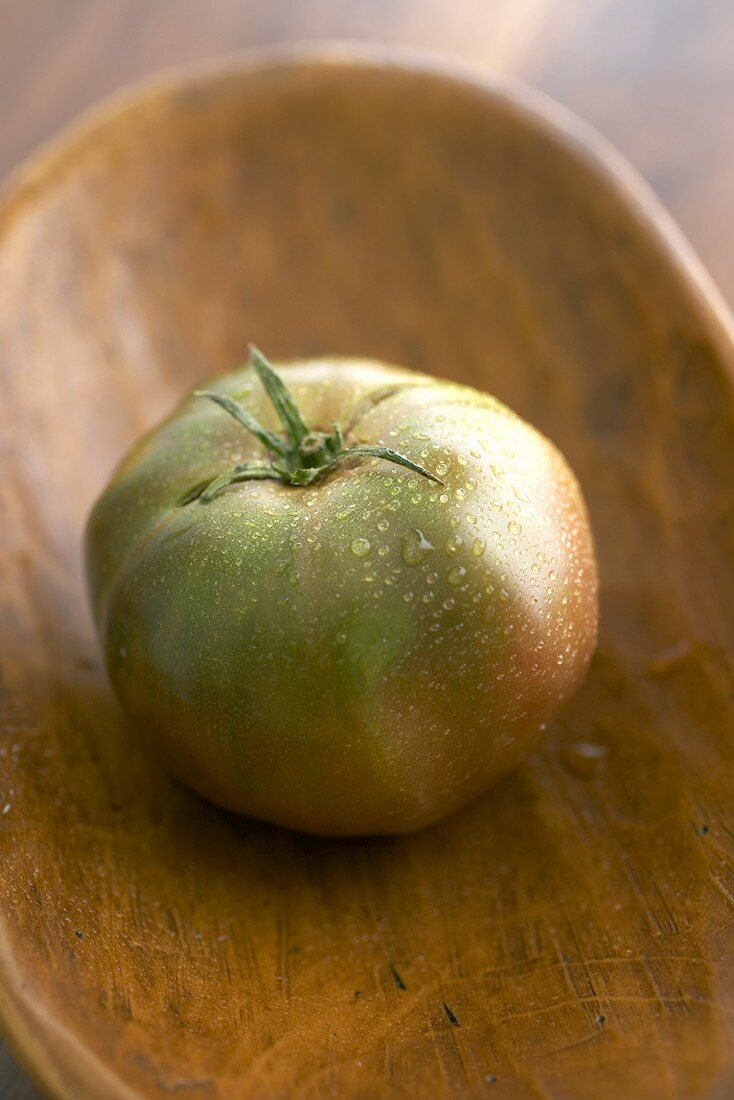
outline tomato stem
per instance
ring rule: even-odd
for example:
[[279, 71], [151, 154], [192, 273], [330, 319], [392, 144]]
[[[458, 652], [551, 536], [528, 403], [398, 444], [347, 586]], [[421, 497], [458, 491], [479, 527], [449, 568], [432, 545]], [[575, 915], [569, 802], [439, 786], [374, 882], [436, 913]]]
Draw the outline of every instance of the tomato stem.
[[250, 480], [276, 480], [286, 485], [299, 487], [310, 485], [345, 458], [376, 457], [397, 464], [438, 484], [443, 484], [438, 477], [400, 453], [382, 445], [360, 444], [344, 446], [344, 433], [338, 423], [332, 423], [332, 433], [312, 430], [306, 425], [288, 388], [261, 351], [251, 344], [249, 348], [249, 364], [255, 371], [283, 426], [285, 438], [266, 428], [236, 400], [224, 393], [206, 390], [194, 390], [194, 396], [206, 398], [214, 402], [261, 442], [268, 454], [270, 462], [254, 461], [241, 464], [190, 490], [182, 500], [182, 504], [198, 500], [205, 503], [210, 501], [229, 485]]

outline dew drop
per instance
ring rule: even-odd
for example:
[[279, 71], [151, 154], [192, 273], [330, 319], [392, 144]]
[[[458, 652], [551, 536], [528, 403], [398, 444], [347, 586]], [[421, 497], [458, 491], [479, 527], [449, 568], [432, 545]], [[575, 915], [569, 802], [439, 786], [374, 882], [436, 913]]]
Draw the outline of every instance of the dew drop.
[[695, 656], [693, 644], [687, 639], [682, 639], [674, 644], [658, 652], [645, 668], [646, 675], [654, 679], [662, 679], [681, 670], [691, 658]]
[[508, 524], [508, 531], [513, 535], [517, 535], [521, 534], [522, 530], [522, 526], [519, 522], [515, 520], [511, 520]]
[[477, 521], [476, 515], [472, 513], [466, 513], [465, 518], [467, 522], [472, 525], [475, 525]]
[[451, 585], [459, 585], [466, 575], [466, 570], [463, 566], [459, 566], [452, 569], [448, 574], [448, 580]]
[[441, 477], [445, 476], [449, 472], [449, 467], [447, 463], [443, 461], [439, 461], [435, 466], [435, 472], [436, 476]]
[[438, 579], [438, 574], [435, 572], [431, 572], [426, 575], [426, 583], [430, 585], [434, 585]]
[[450, 610], [454, 608], [455, 604], [455, 600], [449, 596], [448, 598], [444, 600], [442, 605], [445, 610]]
[[389, 526], [389, 520], [382, 518], [377, 523], [377, 528], [380, 532], [384, 532], [388, 530]]
[[371, 549], [371, 544], [367, 538], [359, 537], [353, 540], [350, 547], [352, 553], [358, 558], [362, 558], [368, 555]]
[[588, 742], [577, 741], [563, 745], [561, 749], [561, 759], [566, 768], [575, 775], [583, 779], [594, 779], [604, 767], [608, 753], [607, 746]]
[[402, 558], [407, 566], [412, 567], [419, 565], [425, 560], [427, 556], [434, 548], [430, 541], [426, 539], [423, 533], [417, 529], [411, 529], [402, 536], [401, 541], [401, 546]]
[[460, 536], [449, 536], [446, 542], [446, 554], [453, 555], [463, 544], [463, 538]]
[[481, 557], [485, 553], [486, 545], [486, 541], [480, 538], [476, 538], [473, 543], [472, 548], [472, 554], [476, 557]]

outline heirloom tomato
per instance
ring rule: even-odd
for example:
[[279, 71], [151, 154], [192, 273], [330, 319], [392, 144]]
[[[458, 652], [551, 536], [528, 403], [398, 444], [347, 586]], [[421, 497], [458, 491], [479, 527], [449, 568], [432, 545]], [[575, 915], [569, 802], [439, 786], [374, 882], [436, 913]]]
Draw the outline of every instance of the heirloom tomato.
[[98, 501], [88, 523], [86, 546], [90, 596], [112, 683], [126, 711], [153, 742], [171, 773], [221, 806], [296, 829], [333, 835], [407, 832], [440, 818], [477, 795], [516, 763], [583, 678], [596, 641], [597, 574], [586, 508], [570, 467], [551, 442], [494, 398], [477, 390], [374, 361], [329, 358], [282, 363], [275, 369], [253, 348], [249, 364], [194, 393], [129, 452]]

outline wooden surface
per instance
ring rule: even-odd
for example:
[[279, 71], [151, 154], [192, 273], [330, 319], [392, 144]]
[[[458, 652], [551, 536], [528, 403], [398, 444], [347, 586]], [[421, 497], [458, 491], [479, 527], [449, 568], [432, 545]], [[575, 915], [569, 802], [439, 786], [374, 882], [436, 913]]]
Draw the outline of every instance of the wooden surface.
[[377, 40], [434, 49], [517, 76], [549, 92], [604, 132], [638, 167], [674, 213], [730, 301], [734, 298], [734, 6], [727, 0], [333, 0], [271, 0], [248, 3], [237, 0], [35, 0], [23, 4], [0, 0], [0, 176], [80, 111], [121, 86], [165, 67], [258, 45], [326, 39]]
[[[728, 1021], [733, 1002], [724, 964], [730, 951], [725, 818], [718, 809], [722, 791], [707, 786], [731, 761], [717, 739], [732, 715], [725, 709], [732, 644], [725, 617], [725, 576], [716, 599], [717, 570], [731, 567], [731, 485], [720, 465], [730, 391], [721, 387], [709, 351], [683, 340], [673, 358], [686, 364], [671, 395], [657, 375], [639, 389], [619, 380], [647, 363], [616, 346], [593, 426], [603, 511], [610, 509], [604, 459], [615, 457], [636, 500], [635, 523], [604, 521], [621, 545], [610, 579], [611, 639], [623, 634], [621, 672], [605, 649], [577, 722], [573, 713], [556, 738], [586, 739], [592, 710], [594, 737], [621, 737], [622, 749], [606, 756], [604, 783], [577, 775], [589, 767], [574, 749], [553, 749], [464, 816], [393, 854], [386, 846], [321, 846], [232, 823], [208, 811], [188, 825], [192, 802], [180, 793], [149, 814], [157, 860], [181, 865], [175, 838], [188, 829], [192, 845], [185, 880], [207, 871], [222, 930], [197, 928], [197, 916], [156, 897], [154, 876], [128, 890], [111, 856], [133, 851], [137, 773], [116, 772], [116, 746], [103, 743], [106, 783], [127, 785], [132, 807], [90, 818], [75, 796], [95, 780], [100, 722], [117, 723], [90, 662], [95, 652], [81, 611], [75, 527], [103, 471], [85, 471], [81, 440], [58, 434], [53, 448], [72, 449], [59, 472], [46, 455], [41, 471], [54, 490], [40, 507], [39, 453], [13, 425], [23, 462], [11, 484], [13, 523], [1, 535], [25, 584], [10, 576], [33, 611], [13, 624], [32, 684], [23, 711], [12, 693], [5, 704], [6, 779], [44, 777], [47, 723], [38, 716], [60, 696], [71, 699], [60, 735], [73, 769], [61, 790], [54, 773], [41, 793], [66, 828], [57, 868], [73, 870], [81, 836], [102, 859], [84, 869], [98, 876], [106, 902], [52, 896], [48, 863], [35, 874], [35, 856], [49, 853], [41, 833], [19, 837], [11, 808], [0, 823], [15, 877], [5, 914], [34, 895], [42, 929], [31, 922], [33, 964], [63, 963], [76, 974], [107, 973], [96, 1008], [79, 1005], [81, 1035], [96, 1011], [119, 1021], [106, 1053], [151, 995], [143, 980], [161, 958], [169, 999], [159, 1006], [159, 1021], [172, 1021], [213, 959], [223, 974], [248, 968], [255, 985], [239, 1030], [273, 1044], [258, 1063], [264, 1080], [277, 1087], [277, 1070], [300, 1065], [311, 1095], [327, 1094], [335, 1073], [355, 1073], [354, 1042], [364, 1048], [369, 1073], [387, 1073], [450, 1091], [453, 1072], [467, 1071], [467, 1095], [490, 1086], [476, 1075], [491, 1055], [494, 1095], [597, 1095], [596, 1084], [636, 1070], [637, 1095], [671, 1094], [686, 1066], [682, 1095], [730, 1095]], [[126, 78], [178, 59], [246, 43], [310, 35], [374, 35], [437, 46], [520, 73], [553, 91], [605, 129], [631, 155], [671, 204], [729, 295], [734, 290], [730, 175], [732, 17], [724, 4], [565, 5], [562, 15], [542, 3], [492, 6], [376, 5], [272, 5], [257, 19], [221, 3], [205, 20], [195, 5], [132, 5], [50, 4], [0, 9], [4, 122], [0, 153], [7, 165], [72, 111]], [[161, 408], [197, 368], [184, 352], [129, 345], [152, 323], [138, 301], [132, 330], [113, 326], [104, 341], [123, 362], [154, 360], [155, 371], [134, 377], [108, 439], [84, 439], [111, 459], [137, 425]], [[669, 421], [685, 412], [700, 453], [671, 466], [650, 444], [639, 485], [627, 457], [651, 410], [667, 402]], [[24, 372], [32, 367], [61, 404], [62, 362], [86, 339], [84, 359], [101, 355], [78, 329], [38, 349], [19, 328]], [[322, 985], [343, 967], [360, 976], [359, 1016], [335, 997], [333, 1030], [293, 1032], [294, 1015], [318, 1004]], [[548, 430], [564, 431], [569, 408], [538, 409], [524, 379], [495, 376], [487, 381]], [[667, 345], [664, 319], [630, 305], [654, 278], [638, 267], [624, 308], [624, 331], [637, 323], [658, 352]], [[256, 953], [246, 927], [231, 936], [231, 880], [244, 868], [257, 872], [246, 894], [251, 930], [267, 933], [270, 954]], [[317, 913], [331, 922], [306, 949], [286, 923]], [[118, 981], [121, 951], [144, 985], [133, 1008]], [[648, 608], [645, 584], [669, 598], [671, 586], [694, 607]], [[64, 271], [34, 264], [31, 300], [46, 302], [37, 271], [58, 290]], [[113, 296], [130, 308], [129, 259], [112, 278]], [[0, 1060], [4, 1097], [34, 1095]], [[621, 441], [603, 413], [616, 405], [633, 416]], [[186, 943], [194, 971], [182, 976], [166, 940]], [[512, 346], [514, 324], [494, 312], [492, 340]], [[678, 561], [649, 577], [673, 552], [704, 562], [712, 577]], [[59, 432], [58, 410], [44, 407], [31, 426]], [[104, 937], [85, 962], [83, 917]], [[589, 897], [573, 880], [597, 875], [591, 916], [583, 913]], [[680, 771], [680, 760], [702, 785], [695, 806]], [[385, 336], [380, 351], [412, 361], [398, 338]], [[128, 8], [136, 31], [123, 36], [113, 24]], [[162, 1079], [179, 1092], [185, 1081], [167, 1064]], [[689, 305], [679, 321], [684, 334], [708, 326], [697, 317], [688, 330]], [[74, 386], [88, 410], [89, 384], [80, 373]], [[550, 789], [558, 813], [549, 821], [542, 811]], [[153, 935], [131, 941], [127, 919]], [[284, 971], [283, 942], [291, 945], [296, 962]], [[717, 553], [698, 534], [696, 523], [706, 526]], [[137, 393], [144, 381], [153, 390], [146, 406]], [[587, 835], [579, 856], [572, 847], [579, 830]], [[616, 286], [623, 280], [618, 259], [610, 267]], [[592, 1014], [595, 997], [614, 1011]], [[684, 754], [695, 732], [699, 757]], [[187, 318], [187, 338], [205, 319]], [[79, 921], [70, 946], [61, 931]], [[462, 1021], [451, 995], [470, 1013]], [[623, 647], [638, 632], [634, 653]]]

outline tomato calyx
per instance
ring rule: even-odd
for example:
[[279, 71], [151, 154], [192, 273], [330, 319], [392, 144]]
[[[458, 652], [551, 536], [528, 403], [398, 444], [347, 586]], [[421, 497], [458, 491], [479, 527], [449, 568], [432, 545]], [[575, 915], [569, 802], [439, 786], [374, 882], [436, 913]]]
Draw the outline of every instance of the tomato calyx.
[[289, 486], [299, 487], [308, 486], [346, 458], [373, 457], [392, 462], [439, 484], [443, 484], [439, 478], [412, 460], [388, 447], [360, 443], [345, 445], [344, 434], [339, 424], [333, 423], [331, 432], [312, 430], [304, 422], [292, 396], [283, 381], [263, 354], [253, 345], [249, 345], [250, 362], [279, 417], [284, 431], [279, 434], [265, 427], [238, 402], [227, 394], [209, 390], [194, 391], [194, 396], [207, 398], [216, 404], [259, 440], [267, 453], [268, 460], [246, 462], [233, 467], [210, 481], [203, 482], [186, 494], [181, 503], [187, 504], [197, 500], [203, 503], [209, 502], [229, 485], [252, 480], [274, 480]]

